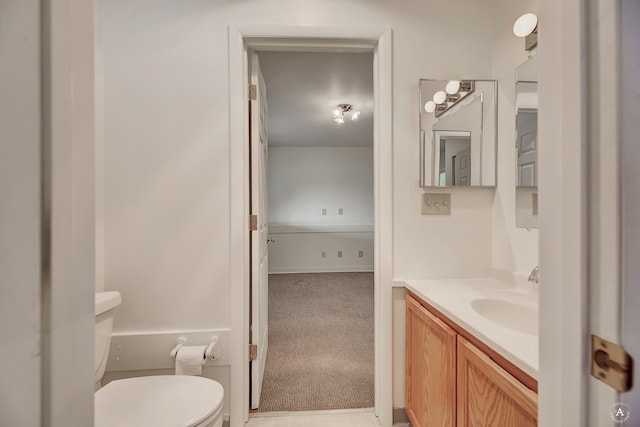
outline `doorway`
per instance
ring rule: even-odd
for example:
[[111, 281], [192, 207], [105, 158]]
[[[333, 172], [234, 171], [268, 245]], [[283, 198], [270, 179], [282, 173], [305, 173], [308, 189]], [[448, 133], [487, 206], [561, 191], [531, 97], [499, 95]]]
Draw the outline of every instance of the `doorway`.
[[[374, 115], [374, 199], [375, 224], [374, 260], [375, 278], [374, 284], [375, 362], [375, 412], [382, 425], [392, 425], [392, 337], [391, 333], [392, 233], [392, 89], [392, 41], [390, 29], [375, 27], [324, 27], [248, 25], [229, 28], [230, 142], [230, 259], [230, 304], [235, 308], [231, 313], [231, 328], [237, 331], [248, 331], [249, 268], [248, 185], [248, 130], [246, 126], [248, 114], [246, 77], [248, 73], [248, 50], [254, 48], [284, 50], [290, 49], [314, 51], [341, 48], [346, 51], [374, 51], [374, 97], [376, 108]], [[231, 383], [241, 385], [231, 389], [231, 427], [241, 426], [249, 417], [249, 373], [243, 361], [249, 359], [249, 345], [248, 334], [232, 334], [230, 345], [232, 358], [238, 361], [231, 366]]]
[[[268, 239], [258, 230], [253, 232], [252, 243], [257, 235], [269, 242], [268, 257], [259, 252], [252, 262], [252, 271], [260, 272], [262, 259], [269, 259], [268, 291], [259, 291], [261, 278], [252, 273], [252, 302], [251, 337], [263, 326], [263, 314], [256, 309], [268, 304], [268, 339], [259, 333], [257, 359], [251, 362], [252, 371], [264, 367], [264, 372], [252, 372], [251, 408], [257, 412], [270, 412], [365, 408], [374, 407], [374, 280], [373, 249], [374, 245], [373, 98], [373, 53], [303, 52], [259, 51], [254, 55], [250, 54], [252, 82], [264, 82], [264, 88], [257, 87], [252, 93], [265, 94], [265, 101], [258, 96], [251, 103], [251, 141], [261, 133], [253, 113], [268, 110], [268, 185], [262, 186], [252, 177], [252, 202], [268, 199]], [[252, 149], [252, 163], [260, 163], [258, 150]], [[259, 302], [264, 294], [268, 294], [268, 303]], [[268, 193], [267, 197], [256, 197], [260, 192]]]

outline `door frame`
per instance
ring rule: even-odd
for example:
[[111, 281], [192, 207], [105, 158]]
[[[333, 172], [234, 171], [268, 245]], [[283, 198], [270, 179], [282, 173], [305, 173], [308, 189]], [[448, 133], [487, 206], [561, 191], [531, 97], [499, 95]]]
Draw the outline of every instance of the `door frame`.
[[588, 241], [587, 130], [587, 114], [585, 110], [588, 100], [584, 34], [586, 27], [585, 0], [566, 0], [561, 2], [542, 0], [538, 9], [539, 22], [544, 23], [544, 31], [539, 31], [539, 93], [538, 140], [550, 142], [539, 145], [539, 220], [540, 312], [545, 314], [540, 316], [539, 369], [539, 404], [538, 423], [542, 426], [559, 425], [575, 427], [587, 425], [588, 356], [589, 352], [588, 327]]
[[229, 235], [230, 269], [229, 273], [230, 291], [229, 298], [231, 309], [230, 325], [232, 330], [229, 354], [234, 362], [231, 366], [230, 415], [231, 427], [241, 427], [249, 418], [249, 379], [248, 361], [249, 336], [249, 268], [249, 173], [248, 92], [248, 49], [267, 50], [328, 51], [334, 49], [374, 52], [373, 70], [374, 78], [374, 248], [375, 412], [383, 426], [392, 426], [392, 248], [393, 237], [392, 206], [392, 163], [393, 159], [392, 140], [392, 30], [387, 27], [348, 27], [263, 25], [250, 24], [246, 25], [229, 25], [228, 32], [229, 73], [229, 118], [230, 226]]

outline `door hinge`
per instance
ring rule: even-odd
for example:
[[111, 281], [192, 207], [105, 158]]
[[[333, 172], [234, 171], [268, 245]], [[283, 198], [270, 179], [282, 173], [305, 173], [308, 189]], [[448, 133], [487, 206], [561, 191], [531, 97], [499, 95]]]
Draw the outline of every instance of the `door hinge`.
[[253, 214], [251, 215], [250, 216], [250, 231], [256, 231], [258, 228], [258, 216]]
[[630, 355], [619, 345], [605, 340], [592, 334], [592, 361], [591, 374], [598, 379], [620, 392], [628, 391], [632, 386], [633, 370], [633, 361]]
[[258, 346], [254, 344], [250, 344], [252, 345], [249, 345], [249, 359], [250, 361], [254, 361], [257, 360], [258, 350]]
[[252, 83], [249, 87], [249, 99], [252, 100], [257, 100], [257, 85], [253, 84]]

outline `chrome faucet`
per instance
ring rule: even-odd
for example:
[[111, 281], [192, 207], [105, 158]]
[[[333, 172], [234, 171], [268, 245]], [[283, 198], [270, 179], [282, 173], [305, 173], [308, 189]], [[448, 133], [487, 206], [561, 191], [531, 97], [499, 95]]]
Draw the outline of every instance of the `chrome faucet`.
[[532, 271], [529, 276], [528, 278], [528, 282], [538, 284], [539, 282], [539, 266], [536, 266]]

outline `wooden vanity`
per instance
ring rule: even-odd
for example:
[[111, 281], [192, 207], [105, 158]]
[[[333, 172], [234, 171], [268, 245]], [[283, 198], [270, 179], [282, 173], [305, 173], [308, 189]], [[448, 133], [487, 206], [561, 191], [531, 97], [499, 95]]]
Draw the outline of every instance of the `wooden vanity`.
[[504, 426], [537, 427], [537, 381], [529, 375], [422, 299], [410, 292], [406, 295], [406, 410], [413, 427], [500, 427]]

